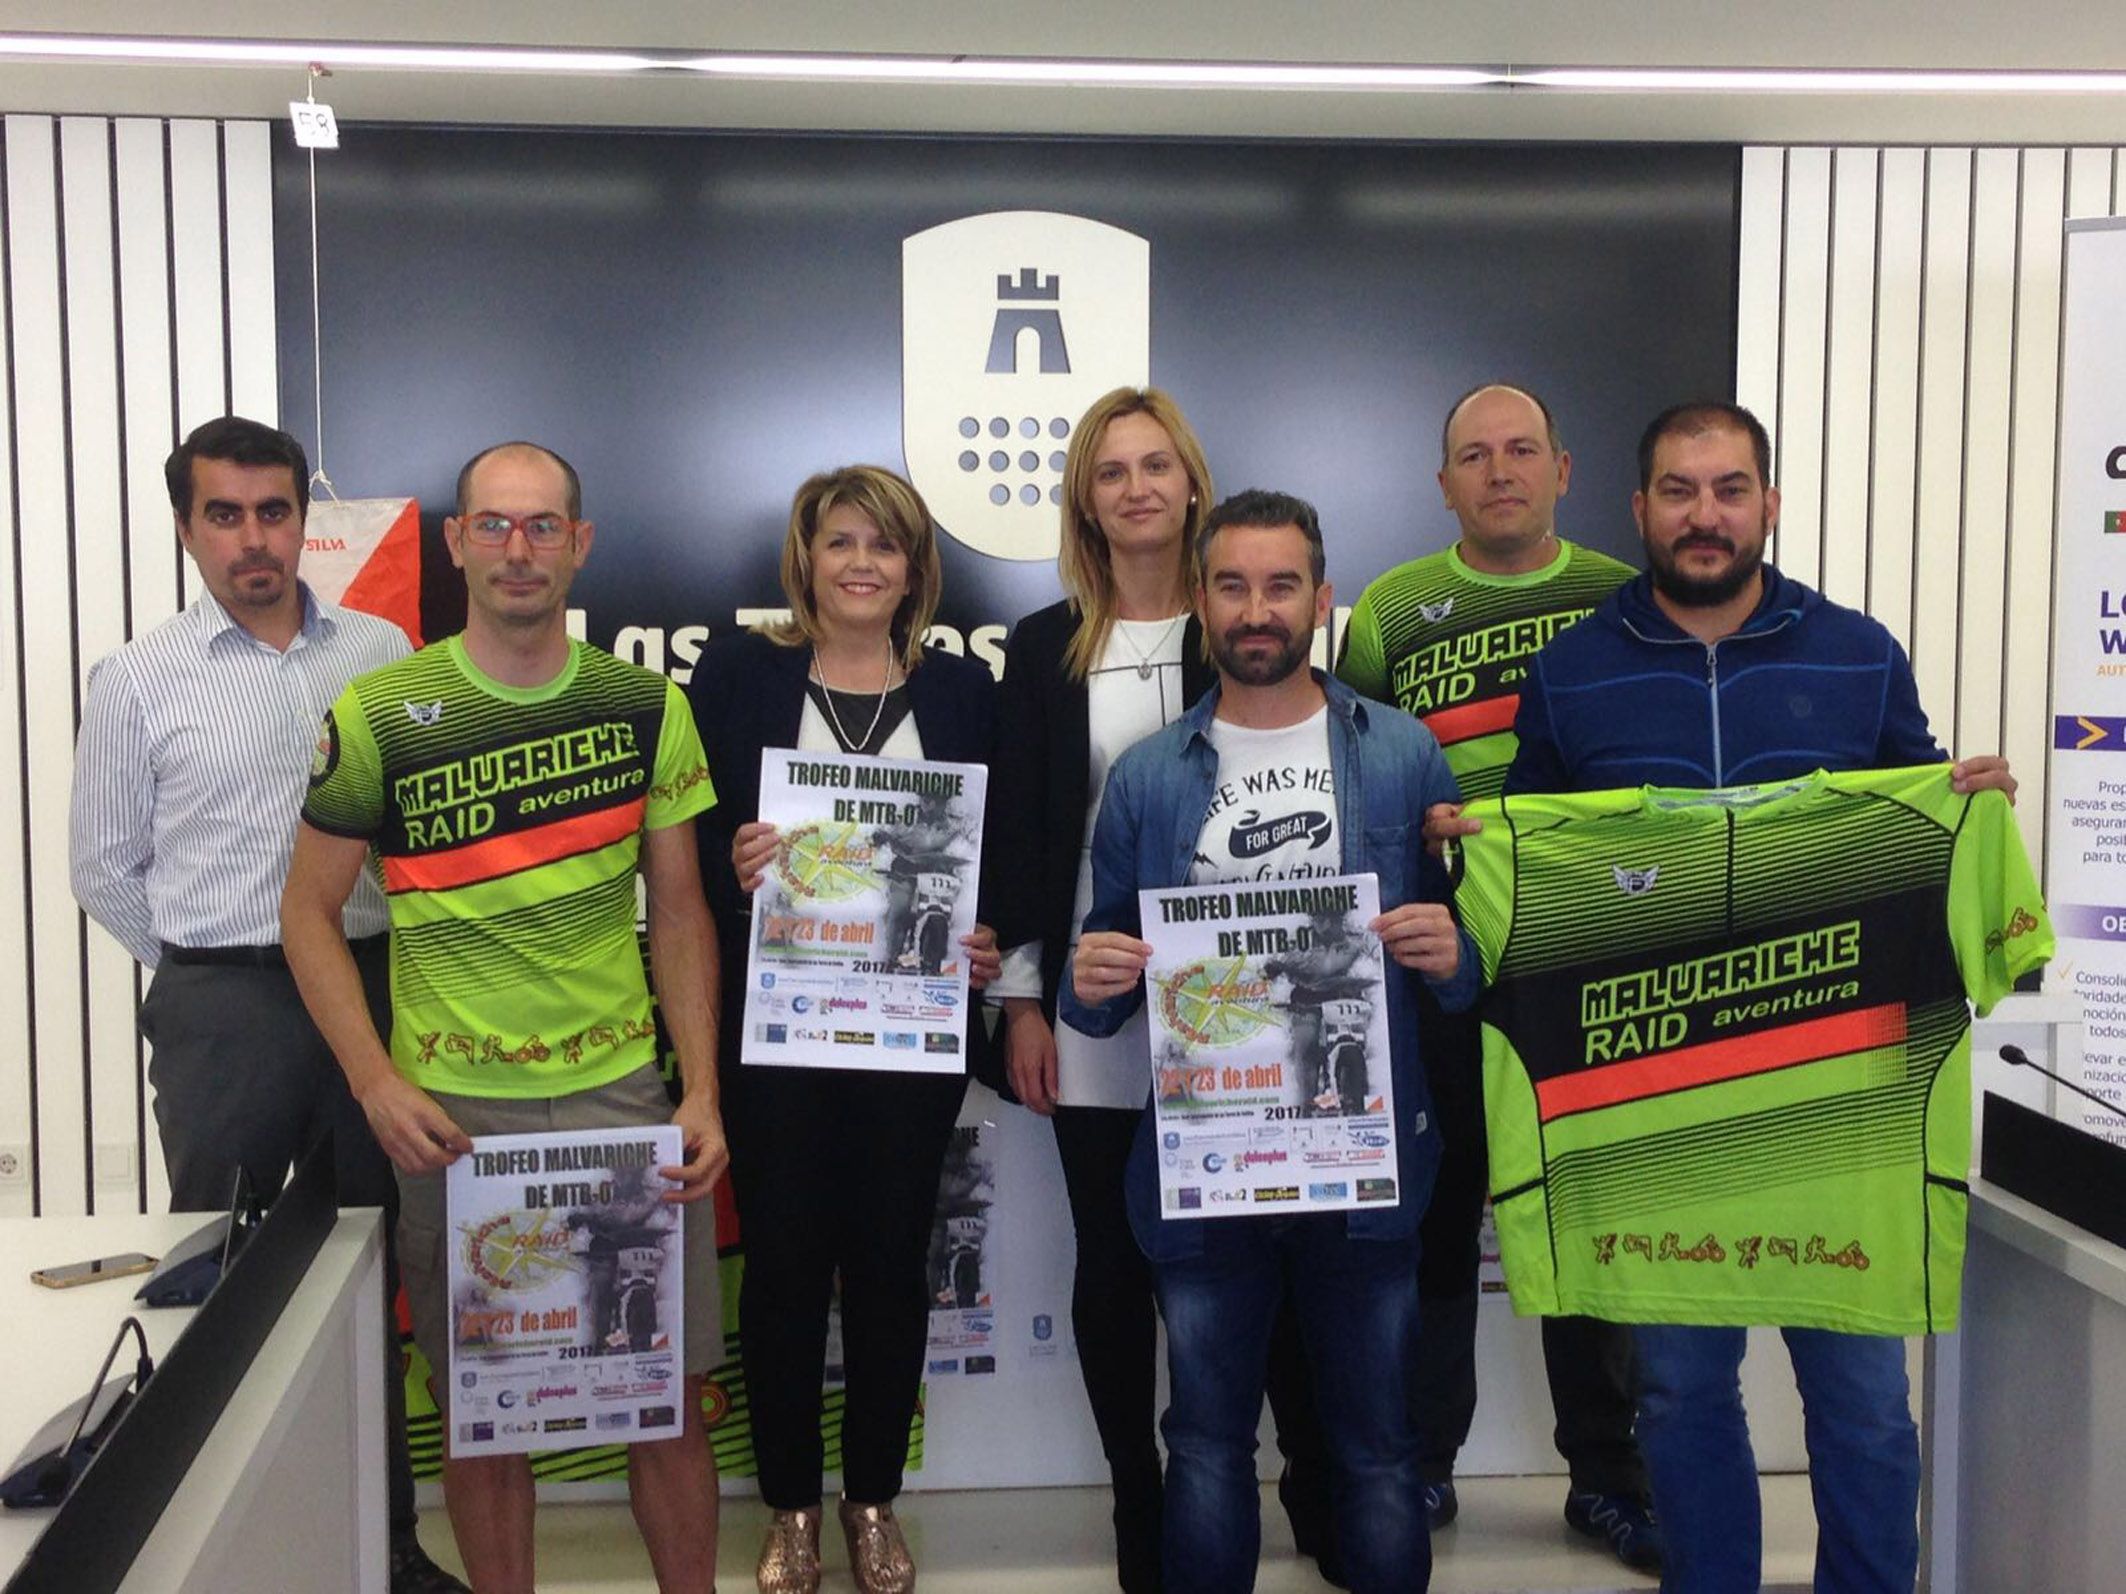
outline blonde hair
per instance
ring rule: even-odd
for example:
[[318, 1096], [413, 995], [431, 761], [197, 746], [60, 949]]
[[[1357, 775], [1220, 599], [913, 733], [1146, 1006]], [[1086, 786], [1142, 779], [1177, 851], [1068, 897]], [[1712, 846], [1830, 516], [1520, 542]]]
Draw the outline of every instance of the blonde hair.
[[1084, 680], [1102, 655], [1116, 618], [1117, 600], [1108, 541], [1094, 514], [1092, 500], [1096, 456], [1109, 424], [1130, 414], [1146, 414], [1166, 431], [1190, 483], [1190, 498], [1177, 556], [1177, 578], [1184, 593], [1192, 594], [1197, 584], [1196, 542], [1215, 495], [1203, 447], [1173, 398], [1161, 389], [1120, 387], [1099, 398], [1082, 416], [1073, 431], [1063, 476], [1062, 527], [1058, 566], [1061, 585], [1078, 610], [1079, 622], [1063, 659], [1071, 679]]
[[891, 629], [897, 658], [904, 672], [912, 672], [922, 660], [924, 635], [937, 608], [941, 590], [941, 565], [930, 512], [916, 489], [897, 473], [874, 465], [852, 465], [814, 475], [796, 491], [780, 562], [780, 581], [792, 613], [788, 619], [759, 625], [756, 629], [781, 646], [800, 646], [820, 640], [821, 630], [813, 588], [812, 545], [827, 514], [844, 504], [857, 510], [907, 557], [908, 591], [892, 618]]

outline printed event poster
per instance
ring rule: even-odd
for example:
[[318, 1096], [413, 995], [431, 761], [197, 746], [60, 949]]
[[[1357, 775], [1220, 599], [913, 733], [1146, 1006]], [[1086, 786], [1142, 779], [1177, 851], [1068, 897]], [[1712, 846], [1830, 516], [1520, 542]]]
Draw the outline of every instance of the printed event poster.
[[1366, 926], [1379, 914], [1377, 878], [1367, 875], [1141, 891], [1143, 936], [1155, 949], [1146, 972], [1163, 1211], [1170, 1218], [1218, 1217], [1275, 1211], [1334, 1210], [1396, 1200], [1398, 1187], [1382, 947]]
[[772, 749], [763, 752], [759, 816], [778, 827], [782, 844], [755, 895], [742, 1059], [746, 1063], [957, 1073], [963, 1071], [970, 1004], [967, 962], [960, 940], [974, 930], [986, 770], [978, 766]]
[[927, 1372], [932, 1376], [995, 1373], [995, 1304], [992, 1297], [989, 1232], [996, 1191], [995, 1126], [976, 1123], [955, 1126], [944, 1160], [928, 1255], [928, 1273], [931, 1289]]
[[446, 1186], [450, 1317], [449, 1416], [457, 1456], [499, 1454], [670, 1437], [680, 1432], [683, 1361], [681, 1246], [683, 1207], [660, 1200], [669, 1183], [656, 1169], [684, 1162], [681, 1131], [674, 1125], [475, 1137], [472, 1151], [449, 1166]]

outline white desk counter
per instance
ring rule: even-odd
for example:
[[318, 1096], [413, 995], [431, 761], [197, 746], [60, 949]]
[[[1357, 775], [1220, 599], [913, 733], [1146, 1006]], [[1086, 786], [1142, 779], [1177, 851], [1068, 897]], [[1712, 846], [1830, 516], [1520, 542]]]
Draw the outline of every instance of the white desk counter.
[[[361, 1208], [340, 1214], [138, 1554], [122, 1588], [158, 1594], [235, 1589], [382, 1591], [388, 1582], [384, 1470], [382, 1309], [383, 1255], [379, 1213]], [[142, 1276], [53, 1291], [29, 1282], [34, 1268], [133, 1250], [159, 1255], [209, 1220], [203, 1214], [0, 1220], [0, 1350], [12, 1376], [0, 1380], [0, 1464], [9, 1461], [55, 1410], [85, 1393], [123, 1318], [138, 1317], [158, 1365], [196, 1314], [190, 1309], [150, 1309], [132, 1298]], [[0, 1576], [12, 1576], [54, 1512], [0, 1510]], [[111, 1376], [131, 1371], [136, 1353], [130, 1335]]]
[[1928, 1581], [1933, 1594], [2043, 1589], [2048, 1594], [2105, 1594], [2120, 1587], [2126, 1549], [2126, 1372], [2126, 1251], [1984, 1180], [1972, 1181], [1960, 1333], [1930, 1342], [1929, 1394], [1930, 1504], [1935, 1532]]

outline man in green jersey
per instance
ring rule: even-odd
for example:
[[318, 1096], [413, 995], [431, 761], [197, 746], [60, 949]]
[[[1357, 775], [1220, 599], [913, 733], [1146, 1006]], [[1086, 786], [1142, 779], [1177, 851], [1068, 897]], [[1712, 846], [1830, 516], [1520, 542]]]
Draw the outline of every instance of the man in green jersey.
[[[727, 1164], [715, 1073], [718, 963], [689, 821], [716, 801], [688, 705], [669, 681], [567, 636], [565, 597], [593, 541], [574, 471], [548, 449], [517, 442], [486, 450], [466, 465], [443, 537], [469, 588], [466, 631], [353, 681], [325, 719], [282, 904], [283, 945], [305, 1001], [400, 1178], [399, 1246], [417, 1341], [438, 1374], [450, 1366], [444, 1170], [480, 1135], [676, 1122], [687, 1161], [664, 1169], [667, 1203], [701, 1202]], [[684, 1426], [679, 1437], [630, 1445], [630, 1496], [661, 1590], [710, 1590], [715, 1566], [717, 1477], [701, 1419], [702, 1378], [722, 1357], [712, 1208], [702, 1204], [684, 1221]], [[445, 1500], [474, 1587], [527, 1592], [533, 1587], [533, 1482], [527, 1456], [458, 1456], [446, 1421]], [[340, 907], [374, 853], [390, 907], [393, 1020], [388, 1044], [372, 1023], [341, 928]], [[637, 873], [648, 887], [650, 963], [685, 1090], [676, 1111], [666, 1096], [635, 926]]]
[[[1512, 728], [1528, 659], [1552, 636], [1575, 623], [1636, 572], [1618, 560], [1560, 539], [1554, 528], [1556, 503], [1568, 490], [1572, 465], [1547, 404], [1528, 390], [1487, 383], [1453, 404], [1443, 427], [1439, 487], [1461, 530], [1456, 545], [1393, 568], [1366, 587], [1347, 626], [1338, 674], [1358, 691], [1412, 712], [1435, 733], [1466, 799], [1497, 795], [1516, 746]], [[1432, 1526], [1443, 1527], [1457, 1513], [1452, 1467], [1473, 1421], [1480, 1232], [1488, 1171], [1481, 1101], [1481, 1035], [1474, 1013], [1445, 1014], [1421, 998], [1427, 1064], [1444, 1138], [1439, 1177], [1422, 1229], [1420, 1303], [1424, 1351], [1414, 1380], [1414, 1416], [1421, 1440]], [[1626, 1564], [1649, 1570], [1659, 1566], [1659, 1535], [1646, 1508], [1647, 1479], [1632, 1433], [1635, 1396], [1629, 1331], [1587, 1317], [1544, 1318], [1543, 1349], [1556, 1419], [1555, 1441], [1572, 1477], [1565, 1513], [1573, 1528], [1604, 1540]]]

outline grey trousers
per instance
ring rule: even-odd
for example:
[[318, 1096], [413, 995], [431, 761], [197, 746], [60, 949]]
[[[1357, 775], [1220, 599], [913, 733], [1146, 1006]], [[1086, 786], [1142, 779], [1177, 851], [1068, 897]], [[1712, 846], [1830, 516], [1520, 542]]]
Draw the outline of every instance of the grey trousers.
[[[331, 1136], [340, 1205], [383, 1207], [387, 1256], [385, 1300], [388, 1501], [393, 1540], [411, 1535], [416, 1516], [407, 1447], [403, 1376], [395, 1309], [398, 1281], [395, 1241], [398, 1195], [393, 1171], [350, 1093], [338, 1064], [306, 1013], [292, 976], [285, 968], [183, 964], [164, 959], [153, 977], [139, 1014], [139, 1029], [152, 1048], [149, 1074], [174, 1211], [226, 1211], [239, 1167], [263, 1201], [283, 1188], [295, 1162], [322, 1136]], [[354, 948], [370, 1009], [382, 1036], [391, 1033], [387, 944], [379, 936]]]

